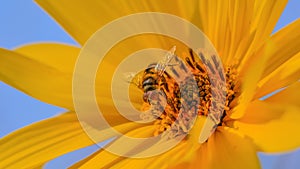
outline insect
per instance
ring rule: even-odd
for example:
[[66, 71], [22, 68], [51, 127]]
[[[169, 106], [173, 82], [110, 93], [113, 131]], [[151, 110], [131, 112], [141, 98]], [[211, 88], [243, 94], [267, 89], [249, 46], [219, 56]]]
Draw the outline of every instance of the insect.
[[[166, 71], [166, 67], [169, 66], [173, 66], [170, 63], [175, 56], [176, 46], [173, 46], [167, 53], [164, 57], [163, 59], [156, 63], [149, 64], [147, 68], [142, 72], [136, 75], [135, 73], [131, 72], [125, 74], [127, 81], [134, 84], [135, 85], [139, 88], [143, 90], [144, 93], [143, 98], [144, 101], [149, 102], [152, 100], [159, 100], [159, 96], [157, 96], [157, 92], [156, 91], [154, 96], [153, 90], [154, 91], [158, 89], [160, 90], [160, 95], [164, 96], [166, 92], [169, 92], [169, 88], [167, 83], [167, 79], [170, 79], [171, 77]], [[165, 90], [161, 90], [162, 88]]]

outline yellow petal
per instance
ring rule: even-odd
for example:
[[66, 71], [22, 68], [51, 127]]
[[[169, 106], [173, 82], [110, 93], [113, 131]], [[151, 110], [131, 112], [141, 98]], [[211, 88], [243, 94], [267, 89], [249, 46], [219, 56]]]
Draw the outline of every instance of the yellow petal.
[[148, 158], [140, 159], [128, 159], [124, 160], [121, 162], [116, 164], [113, 168], [119, 168], [122, 166], [129, 168], [132, 168], [136, 166], [140, 168], [144, 168], [155, 169], [159, 168], [161, 169], [165, 169], [182, 160], [182, 156], [183, 158], [186, 154], [186, 153], [191, 151], [187, 145], [186, 147], [187, 143], [185, 142], [183, 143], [181, 143], [172, 149], [165, 153], [164, 154]]
[[[125, 159], [126, 157], [119, 156], [111, 153], [103, 149], [102, 149], [97, 152], [83, 160], [75, 164], [71, 167], [69, 168], [103, 168], [110, 167], [121, 160]], [[142, 127], [131, 131], [126, 134], [126, 136], [137, 137], [151, 137], [155, 128], [152, 126], [145, 126], [147, 127]], [[125, 146], [126, 142], [122, 142], [122, 138], [125, 138], [121, 136], [122, 137], [118, 138], [107, 146], [115, 146], [115, 144], [119, 145], [119, 144], [123, 145], [123, 149], [132, 149], [135, 147], [130, 147], [130, 145], [126, 145]]]
[[224, 50], [226, 50], [226, 45], [224, 45], [226, 40], [228, 39], [229, 33], [227, 28], [228, 24], [228, 17], [221, 17], [223, 16], [227, 16], [228, 13], [229, 3], [228, 1], [219, 1], [219, 4], [215, 1], [210, 1], [202, 0], [204, 1], [199, 1], [199, 9], [201, 24], [201, 28], [202, 30], [211, 41], [212, 42], [219, 53], [219, 54], [222, 58], [224, 55]]
[[[257, 92], [255, 98], [258, 98], [263, 96], [288, 85], [299, 79], [299, 69], [298, 69], [300, 53], [300, 42], [299, 37], [300, 39], [300, 34], [298, 30], [300, 29], [300, 19], [292, 23], [281, 30], [275, 34], [257, 51], [255, 55], [246, 62], [248, 67], [256, 63], [258, 59], [264, 55], [263, 50], [266, 50], [266, 48], [270, 48], [269, 53], [271, 57], [267, 59], [269, 60], [264, 65], [265, 69], [261, 77], [259, 84], [258, 84], [260, 89]], [[247, 67], [246, 65], [243, 67]]]
[[[109, 129], [103, 127], [103, 131], [96, 130], [91, 127], [85, 127], [84, 131], [77, 118], [77, 115], [73, 112], [69, 112], [53, 118], [39, 122], [19, 130], [7, 136], [0, 141], [0, 147], [1, 153], [0, 157], [1, 161], [0, 167], [9, 168], [19, 168], [28, 166], [29, 167], [38, 167], [56, 157], [75, 150], [106, 140], [115, 136], [115, 134]], [[125, 133], [136, 128], [141, 127], [141, 125], [136, 123], [122, 123], [116, 118], [113, 119], [120, 123], [112, 127], [122, 133]], [[97, 142], [95, 142], [88, 137], [85, 133], [93, 134], [97, 134]], [[91, 133], [96, 132], [98, 133]]]
[[[190, 134], [186, 140], [184, 140], [170, 150], [160, 155], [147, 158], [138, 159], [134, 158], [128, 158], [120, 156], [115, 155], [104, 150], [101, 150], [87, 158], [79, 162], [70, 168], [87, 168], [94, 167], [101, 168], [105, 167], [118, 168], [122, 167], [125, 168], [135, 167], [142, 168], [161, 168], [161, 169], [170, 167], [177, 163], [190, 160], [190, 158], [194, 156], [195, 152], [199, 146], [198, 140], [201, 129], [206, 118], [200, 117], [195, 124], [195, 129], [193, 128]], [[154, 131], [154, 126], [150, 126], [148, 127], [140, 128], [132, 131], [127, 134], [129, 135], [139, 137], [148, 137], [152, 136], [152, 132]], [[124, 146], [125, 142], [123, 141], [122, 142], [122, 137], [111, 144], [111, 145], [116, 144], [119, 142]], [[130, 149], [134, 149], [134, 146], [130, 146]], [[168, 142], [165, 143], [168, 144]]]
[[261, 63], [264, 60], [260, 58], [266, 57], [267, 52], [267, 61], [263, 64], [264, 70], [260, 78], [259, 84], [257, 82], [257, 87], [254, 99], [257, 99], [276, 90], [286, 86], [296, 81], [300, 78], [299, 62], [300, 54], [299, 42], [300, 35], [298, 30], [300, 26], [300, 20], [298, 20], [277, 33], [270, 38], [256, 53], [251, 59], [247, 61], [245, 65], [241, 69], [240, 74], [242, 74], [249, 68]]
[[[239, 46], [242, 41], [245, 43], [245, 39], [249, 39], [250, 35], [250, 26], [253, 10], [253, 1], [229, 1], [205, 0], [203, 1], [199, 1], [199, 10], [201, 18], [202, 28], [204, 32], [212, 42], [222, 58], [224, 63], [228, 63], [233, 57]], [[244, 45], [245, 49], [248, 47]]]
[[283, 64], [290, 59], [296, 55], [300, 50], [299, 45], [300, 47], [300, 34], [298, 30], [300, 29], [300, 19], [298, 19], [273, 35], [267, 40], [263, 43], [261, 47], [256, 50], [255, 50], [248, 54], [240, 65], [241, 69], [245, 69], [245, 67], [248, 67], [254, 64], [258, 61], [259, 62], [261, 57], [264, 56], [264, 51], [268, 48], [269, 55], [271, 56], [265, 64], [265, 69], [261, 78], [262, 79], [264, 78], [274, 71]]
[[234, 107], [232, 111], [233, 112], [230, 112], [229, 116], [234, 119], [237, 119], [242, 117], [243, 116], [248, 105], [252, 100], [255, 94], [257, 87], [257, 83], [259, 80], [262, 74], [264, 69], [264, 65], [266, 61], [270, 56], [268, 48], [266, 48], [264, 52], [264, 56], [258, 59], [260, 60], [255, 62], [257, 63], [252, 65], [244, 69], [245, 73], [241, 73], [239, 78], [240, 78], [241, 87], [239, 95], [236, 99], [237, 99], [237, 105], [229, 105]]
[[255, 144], [260, 151], [269, 152], [273, 152], [286, 151], [294, 149], [300, 146], [300, 137], [298, 133], [300, 117], [299, 111], [300, 111], [299, 107], [295, 107], [286, 105], [281, 105], [269, 103], [257, 103], [252, 105], [248, 108], [247, 112], [251, 114], [249, 119], [245, 117], [239, 121], [234, 122], [234, 127], [252, 139]]
[[[239, 119], [240, 122], [249, 123], [257, 123], [255, 124], [262, 123], [260, 124], [266, 123], [278, 118], [282, 115], [282, 109], [279, 109], [276, 107], [269, 106], [271, 105], [265, 101], [257, 100], [250, 102], [247, 108], [243, 117]], [[262, 112], [264, 113], [261, 113]]]
[[246, 58], [251, 57], [254, 53], [270, 35], [288, 0], [280, 1], [265, 0], [259, 1], [204, 1], [199, 1], [199, 9], [201, 20], [201, 26], [203, 30], [215, 46], [221, 57], [222, 57], [225, 64], [229, 65], [236, 61], [243, 60], [243, 64], [246, 64]]
[[[0, 68], [3, 73], [0, 74], [3, 81], [20, 90], [36, 98], [49, 103], [70, 109], [73, 109], [72, 90], [72, 77], [75, 65], [80, 49], [76, 47], [62, 44], [32, 44], [34, 45], [29, 45], [18, 48], [13, 52], [4, 49], [0, 50], [4, 53], [1, 55], [4, 61], [0, 63], [2, 67]], [[99, 84], [97, 86], [102, 90], [101, 97], [107, 96], [111, 88], [110, 84], [106, 89], [105, 85]], [[114, 70], [115, 64], [105, 62], [106, 70]], [[132, 92], [133, 101], [140, 101], [141, 95]], [[104, 77], [111, 78], [112, 76], [108, 77], [104, 72], [104, 76], [98, 78], [107, 85], [107, 81]], [[9, 66], [11, 65], [15, 65], [15, 67]], [[106, 103], [100, 103], [105, 105]]]
[[288, 25], [273, 35], [272, 36], [269, 42], [274, 44], [274, 48], [271, 50], [272, 54], [271, 53], [272, 56], [266, 64], [266, 69], [264, 72], [264, 76], [262, 77], [266, 76], [276, 69], [281, 65], [291, 58], [295, 56], [296, 54], [300, 52], [300, 31], [299, 33], [300, 25], [300, 19], [297, 19], [297, 20]]
[[72, 72], [75, 60], [79, 51], [78, 48], [72, 46], [57, 44], [39, 44], [35, 45], [29, 45], [20, 48], [15, 52], [4, 49], [0, 49], [0, 79], [6, 83], [42, 101], [69, 109], [73, 109], [73, 104], [71, 92], [72, 80]]
[[39, 43], [35, 44], [31, 44], [19, 47], [13, 50], [16, 52], [26, 56], [27, 57], [31, 59], [46, 65], [50, 66], [59, 70], [59, 71], [71, 73], [73, 72], [74, 68], [80, 49], [78, 47], [65, 44], [51, 43]]
[[[198, 143], [200, 133], [204, 123], [206, 119], [206, 117], [201, 116], [196, 119], [194, 126], [190, 132], [186, 139], [183, 140], [177, 145], [173, 148], [166, 152], [160, 155], [152, 157], [141, 159], [126, 159], [115, 165], [114, 168], [120, 168], [121, 166], [125, 166], [129, 168], [134, 166], [136, 165], [140, 167], [141, 168], [147, 168], [152, 169], [161, 168], [159, 169], [172, 168], [177, 164], [186, 162], [190, 162], [194, 157], [196, 154], [196, 152], [201, 145]], [[170, 142], [163, 143], [165, 144], [169, 144], [173, 141], [168, 141]], [[160, 148], [161, 144], [156, 147]]]
[[178, 0], [177, 1], [169, 0], [162, 3], [158, 0], [153, 0], [128, 2], [127, 0], [95, 1], [91, 0], [85, 1], [75, 0], [71, 1], [65, 0], [60, 1], [40, 0], [35, 1], [40, 5], [53, 17], [76, 39], [79, 43], [83, 45], [88, 38], [97, 30], [101, 27], [110, 22], [123, 16], [129, 15], [134, 13], [145, 12], [160, 12], [173, 14], [184, 18], [190, 21], [193, 16], [197, 1], [191, 1], [185, 2]]
[[[119, 161], [123, 159], [124, 158], [115, 155], [104, 150], [105, 149], [100, 149], [102, 150], [99, 150], [88, 157], [80, 161], [69, 167], [69, 169], [81, 169], [88, 168], [86, 169], [93, 168], [100, 168], [97, 166], [104, 168], [104, 166], [113, 161]], [[100, 155], [101, 153], [101, 157]], [[93, 164], [90, 164], [91, 163]]]
[[56, 117], [39, 122], [19, 130], [1, 139], [0, 144], [0, 162], [0, 168], [21, 168], [36, 167], [56, 157], [80, 148], [94, 144], [88, 137], [82, 129], [78, 121], [75, 113], [71, 112], [69, 113], [65, 113]]
[[251, 34], [254, 34], [253, 35], [252, 39], [248, 39], [252, 42], [251, 43], [247, 48], [247, 52], [246, 53], [242, 53], [242, 55], [238, 56], [241, 60], [239, 65], [242, 69], [245, 66], [249, 65], [255, 57], [253, 57], [257, 52], [262, 45], [268, 40], [283, 10], [287, 3], [287, 0], [274, 1], [272, 0], [263, 0], [261, 1], [255, 1], [253, 15], [253, 17], [251, 21]]
[[43, 169], [44, 164], [36, 166], [33, 167], [30, 167], [30, 169]]
[[265, 100], [268, 102], [279, 104], [283, 104], [283, 105], [287, 104], [288, 105], [292, 105], [300, 107], [300, 96], [299, 92], [300, 86], [300, 82], [298, 81], [293, 84], [289, 86], [285, 89], [281, 91], [280, 92], [275, 94]]
[[286, 5], [288, 1], [286, 0], [275, 1], [271, 0], [264, 0], [260, 1], [255, 1], [255, 5], [253, 19], [251, 25], [251, 32], [256, 32], [255, 38], [253, 43], [262, 43], [270, 36]]
[[243, 55], [235, 55], [239, 48], [239, 50], [244, 50], [248, 49], [248, 46], [245, 46], [244, 42], [250, 41], [251, 36], [250, 27], [252, 17], [254, 8], [254, 4], [253, 1], [248, 1], [250, 0], [241, 1], [238, 0], [234, 1], [230, 1], [230, 3], [228, 15], [228, 26], [230, 30], [230, 35], [229, 39], [230, 39], [229, 43], [227, 47], [227, 53], [223, 53], [226, 55], [226, 59], [225, 64], [228, 65], [232, 64], [233, 59], [237, 59], [243, 57]]
[[263, 97], [263, 96], [273, 92], [277, 90], [287, 86], [299, 80], [300, 78], [300, 66], [299, 68], [300, 62], [300, 51], [299, 53], [278, 67], [277, 69], [261, 80], [260, 80], [258, 84], [258, 88], [254, 97], [257, 98]]
[[[207, 144], [206, 152], [200, 150], [201, 154], [202, 161], [204, 162], [206, 158], [205, 155], [206, 153], [208, 158], [208, 164], [209, 168], [214, 169], [230, 169], [247, 168], [251, 169], [260, 168], [260, 164], [253, 145], [247, 137], [238, 133], [234, 130], [226, 127], [222, 127], [218, 129], [218, 130], [208, 142]], [[211, 151], [208, 154], [207, 151]]]
[[253, 169], [259, 169], [260, 167], [259, 161], [256, 153], [255, 148], [248, 138], [240, 134], [233, 129], [225, 127], [219, 127], [218, 129], [206, 143], [202, 144], [197, 153], [193, 160], [192, 158], [190, 162], [186, 162], [174, 167], [169, 167], [179, 169], [181, 168], [186, 169], [202, 168], [209, 169], [238, 169], [242, 168]]

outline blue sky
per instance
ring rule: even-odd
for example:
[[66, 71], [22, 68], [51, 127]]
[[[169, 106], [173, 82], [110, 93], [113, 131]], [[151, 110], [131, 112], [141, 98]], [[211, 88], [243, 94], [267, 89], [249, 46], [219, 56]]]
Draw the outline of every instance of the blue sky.
[[[31, 0], [2, 0], [0, 7], [0, 20], [1, 24], [0, 29], [0, 47], [11, 49], [26, 43], [43, 42], [62, 42], [77, 45], [76, 43], [59, 25]], [[64, 111], [63, 109], [46, 104], [35, 99], [20, 92], [1, 82], [0, 83], [0, 104], [1, 108], [0, 121], [0, 137], [1, 137], [17, 129], [39, 120], [47, 118]], [[260, 154], [260, 158], [264, 169], [279, 169], [283, 168], [288, 169], [294, 169], [300, 165], [300, 150], [291, 153], [278, 155], [270, 155]], [[57, 168], [55, 169], [65, 168], [85, 156], [91, 153], [97, 149], [95, 145], [82, 150], [71, 153], [55, 160], [46, 165], [46, 168]], [[300, 17], [300, 0], [290, 0], [274, 31], [275, 32], [287, 24]]]

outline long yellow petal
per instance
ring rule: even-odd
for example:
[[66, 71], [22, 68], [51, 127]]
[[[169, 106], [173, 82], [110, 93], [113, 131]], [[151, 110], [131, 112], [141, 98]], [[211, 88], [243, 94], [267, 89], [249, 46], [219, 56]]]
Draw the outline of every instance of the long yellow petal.
[[[105, 168], [113, 166], [113, 165], [121, 160], [125, 159], [126, 157], [119, 156], [111, 153], [103, 149], [102, 149], [97, 152], [83, 160], [75, 164], [71, 167], [69, 168]], [[136, 137], [151, 137], [154, 130], [154, 126], [145, 126], [147, 127], [142, 127], [128, 132], [125, 136]], [[108, 145], [108, 147], [113, 146], [116, 144], [123, 144], [123, 148], [126, 149], [134, 148], [135, 147], [130, 147], [130, 145], [125, 145], [126, 143], [121, 141], [123, 137], [121, 136], [122, 137], [118, 138], [114, 141]]]
[[224, 127], [218, 129], [218, 130], [208, 142], [206, 152], [200, 150], [201, 154], [202, 155], [198, 158], [202, 158], [203, 163], [206, 159], [205, 155], [207, 151], [210, 151], [207, 156], [208, 156], [208, 164], [209, 168], [214, 169], [239, 169], [237, 168], [259, 169], [260, 167], [259, 161], [255, 151], [254, 146], [247, 137], [238, 133], [234, 130], [226, 127], [222, 128]]
[[[160, 169], [168, 168], [172, 168], [176, 165], [180, 163], [190, 162], [190, 161], [196, 154], [196, 152], [201, 145], [199, 143], [199, 137], [204, 124], [206, 119], [206, 117], [201, 116], [196, 119], [196, 120], [194, 125], [186, 139], [182, 140], [180, 143], [170, 150], [160, 155], [143, 159], [126, 159], [115, 165], [114, 167], [117, 168], [123, 165], [128, 167], [128, 168], [132, 167], [137, 164], [141, 168], [147, 168], [151, 169], [162, 168]], [[158, 144], [158, 148], [162, 147]], [[164, 143], [167, 144], [171, 144], [168, 142]], [[168, 158], [171, 157], [173, 158]]]
[[[257, 85], [257, 90], [256, 88], [254, 99], [257, 99], [278, 89], [285, 87], [298, 80], [299, 80], [300, 76], [299, 67], [300, 49], [299, 47], [300, 43], [299, 39], [300, 35], [298, 30], [300, 26], [300, 20], [298, 20], [293, 23], [289, 25], [274, 35], [268, 40], [266, 42], [247, 63], [247, 64], [241, 67], [241, 75], [248, 69], [263, 62], [261, 58], [266, 57], [267, 52], [268, 58], [262, 66], [264, 69]], [[293, 34], [293, 36], [290, 35]]]
[[[261, 81], [259, 85], [262, 86], [256, 95], [256, 98], [264, 95], [276, 90], [289, 84], [300, 78], [295, 76], [299, 71], [295, 63], [299, 57], [300, 34], [298, 30], [300, 29], [300, 19], [292, 23], [281, 30], [268, 39], [259, 49], [248, 61], [247, 64], [248, 66], [241, 67], [241, 73], [250, 66], [254, 65], [258, 62], [260, 62], [260, 58], [265, 56], [265, 52], [263, 51], [268, 50], [268, 54], [270, 56], [265, 64], [265, 67], [260, 80]], [[271, 84], [277, 84], [273, 86]], [[285, 66], [287, 68], [282, 68]], [[266, 85], [263, 83], [267, 83]], [[281, 72], [286, 71], [288, 72]]]
[[300, 62], [300, 51], [298, 54], [291, 58], [283, 64], [277, 68], [277, 69], [261, 80], [260, 80], [258, 84], [258, 88], [256, 92], [255, 98], [259, 98], [261, 97], [284, 87], [286, 87], [295, 82], [299, 80], [300, 80], [300, 66], [299, 68]]
[[255, 9], [252, 22], [251, 25], [251, 32], [255, 32], [255, 37], [253, 43], [263, 43], [271, 34], [276, 25], [276, 24], [280, 17], [288, 1], [289, 0], [272, 1], [274, 0], [264, 0], [260, 1], [255, 1]]
[[[91, 127], [83, 129], [78, 120], [77, 115], [73, 112], [69, 112], [53, 118], [51, 119], [45, 120], [29, 126], [15, 132], [0, 140], [0, 147], [1, 153], [0, 157], [1, 161], [0, 167], [9, 168], [32, 167], [40, 166], [43, 164], [56, 157], [75, 150], [106, 140], [115, 136], [115, 134], [111, 132], [111, 130], [104, 127], [102, 131], [96, 130]], [[112, 127], [122, 133], [125, 133], [129, 131], [142, 126], [137, 123], [123, 123], [114, 116], [114, 120], [119, 122], [112, 125]], [[93, 134], [97, 134], [97, 140], [92, 141], [85, 133]], [[97, 133], [92, 133], [94, 131]]]
[[[212, 42], [219, 53], [220, 57], [224, 57], [224, 50], [226, 50], [225, 43], [225, 42], [228, 38], [228, 32], [226, 28], [228, 25], [228, 18], [223, 16], [227, 16], [229, 5], [228, 1], [219, 1], [219, 4], [216, 3], [216, 1], [209, 1], [203, 0], [205, 1], [199, 1], [199, 12], [201, 23], [202, 21], [201, 28], [202, 30], [208, 37]], [[216, 25], [219, 24], [218, 26]]]
[[158, 169], [156, 168], [164, 169], [168, 168], [170, 166], [174, 165], [174, 163], [177, 163], [182, 160], [182, 157], [186, 155], [187, 152], [192, 151], [187, 145], [188, 144], [185, 140], [185, 142], [181, 143], [172, 149], [163, 154], [157, 156], [146, 158], [141, 159], [137, 159], [131, 158], [133, 159], [128, 158], [118, 163], [112, 167], [116, 169], [124, 167], [125, 168], [135, 168], [133, 167], [152, 169]]
[[61, 44], [38, 44], [34, 45], [30, 45], [19, 48], [15, 52], [4, 49], [0, 49], [0, 79], [6, 83], [38, 99], [51, 104], [69, 109], [73, 109], [73, 104], [71, 92], [72, 88], [72, 74], [73, 68], [79, 49], [75, 47]]
[[65, 113], [56, 117], [39, 122], [19, 130], [5, 137], [0, 140], [0, 162], [0, 168], [25, 168], [37, 166], [42, 164], [56, 157], [83, 147], [95, 144], [92, 140], [91, 141], [82, 129], [78, 121], [75, 113], [71, 112], [69, 113]]
[[199, 9], [201, 20], [202, 29], [215, 46], [220, 55], [223, 59], [223, 62], [227, 64], [234, 56], [242, 41], [244, 45], [244, 49], [239, 49], [242, 50], [248, 49], [246, 45], [245, 47], [246, 38], [249, 42], [250, 32], [250, 22], [252, 18], [253, 8], [254, 4], [253, 1], [226, 1], [208, 0], [199, 1]]
[[[1, 50], [0, 56], [2, 60], [0, 63], [0, 71], [1, 69], [0, 77], [4, 82], [32, 96], [45, 102], [73, 110], [72, 85], [72, 79], [74, 66], [80, 49], [76, 47], [62, 44], [34, 44], [21, 47], [16, 49], [15, 52], [2, 49]], [[99, 104], [104, 107], [105, 111], [103, 112], [108, 114], [117, 113], [117, 111], [112, 111], [111, 108], [114, 104], [109, 98], [104, 98], [110, 96], [111, 87], [106, 78], [111, 79], [112, 75], [108, 77], [105, 73], [103, 74], [99, 73], [99, 79], [107, 85], [101, 84], [97, 84], [97, 89], [99, 88], [100, 92], [96, 92], [99, 97]], [[132, 95], [133, 101], [140, 101], [142, 97], [140, 93], [133, 92]], [[104, 65], [106, 70], [114, 70], [115, 64], [106, 62]]]
[[[175, 165], [177, 163], [190, 160], [190, 158], [194, 156], [196, 150], [200, 146], [198, 142], [200, 132], [206, 118], [200, 117], [196, 122], [190, 134], [186, 140], [184, 140], [170, 150], [160, 155], [142, 159], [128, 158], [120, 156], [115, 155], [104, 150], [100, 150], [89, 157], [75, 164], [70, 168], [89, 168], [93, 167], [100, 168], [107, 168], [105, 167], [118, 168], [122, 167], [125, 168], [135, 167], [144, 168], [168, 168]], [[153, 128], [155, 126], [150, 126], [148, 127], [140, 128], [132, 131], [127, 134], [136, 137], [148, 137], [152, 136]], [[124, 143], [121, 138], [115, 141], [110, 145], [116, 144], [116, 142], [120, 142], [124, 147], [125, 141]], [[171, 159], [165, 160], [171, 156], [173, 157]], [[132, 150], [134, 147], [131, 147]], [[160, 147], [161, 145], [157, 146]], [[168, 144], [168, 142], [165, 143]]]
[[126, 0], [97, 1], [89, 0], [87, 1], [73, 0], [51, 1], [49, 0], [35, 0], [41, 6], [63, 26], [79, 43], [83, 45], [88, 38], [97, 30], [101, 27], [110, 22], [120, 17], [128, 15], [135, 13], [144, 12], [160, 12], [173, 14], [184, 18], [188, 20], [192, 20], [196, 5], [197, 2], [193, 0], [193, 1], [184, 2], [179, 0], [173, 1], [174, 0], [169, 0], [162, 3], [158, 0], [154, 0], [136, 1], [129, 2]]
[[245, 70], [245, 74], [240, 74], [241, 90], [238, 97], [236, 98], [237, 100], [237, 105], [232, 105], [230, 106], [234, 106], [232, 112], [230, 112], [229, 116], [234, 119], [237, 119], [242, 117], [243, 116], [248, 105], [252, 100], [255, 94], [257, 88], [257, 84], [262, 74], [264, 69], [264, 65], [266, 61], [270, 56], [268, 48], [264, 51], [265, 55], [259, 59], [261, 61], [257, 61], [257, 64], [253, 65], [252, 65], [247, 69], [249, 70]]
[[248, 52], [243, 55], [242, 62], [242, 66], [246, 65], [250, 62], [248, 61], [259, 47], [268, 39], [272, 32], [288, 1], [286, 0], [275, 1], [271, 0], [263, 0], [261, 1], [255, 1], [254, 8], [253, 17], [251, 21], [251, 35], [253, 32], [254, 36], [251, 43], [251, 44], [248, 48]]
[[227, 56], [225, 63], [227, 65], [231, 65], [234, 60], [232, 59], [239, 59], [244, 56], [236, 52], [239, 51], [244, 51], [249, 48], [245, 44], [245, 42], [247, 42], [251, 40], [251, 36], [250, 27], [252, 17], [254, 9], [254, 1], [249, 0], [241, 1], [236, 0], [234, 1], [230, 1], [230, 4], [228, 16], [228, 26], [230, 30], [230, 39], [227, 49], [227, 53], [225, 53]]
[[291, 23], [273, 35], [272, 36], [269, 42], [274, 44], [274, 47], [271, 52], [273, 57], [270, 58], [266, 65], [266, 69], [263, 77], [269, 74], [277, 68], [288, 60], [293, 57], [298, 53], [300, 52], [300, 35], [299, 31], [300, 27], [300, 19], [297, 19], [297, 20]]
[[[269, 106], [271, 105], [265, 101], [257, 100], [250, 102], [247, 108], [243, 117], [238, 120], [241, 122], [248, 123], [252, 123], [259, 124], [266, 123], [271, 121], [274, 119], [279, 119], [282, 114], [282, 109], [279, 109], [276, 107]], [[261, 113], [262, 112], [264, 113]]]
[[300, 96], [299, 92], [300, 86], [300, 82], [298, 81], [293, 84], [289, 86], [285, 89], [277, 93], [266, 99], [267, 102], [275, 103], [279, 104], [283, 104], [283, 105], [287, 104], [288, 105], [292, 105], [300, 107]]
[[279, 105], [279, 104], [260, 102], [256, 102], [258, 103], [253, 104], [248, 108], [247, 112], [252, 114], [247, 117], [245, 114], [245, 117], [239, 121], [234, 122], [234, 127], [252, 139], [257, 146], [258, 150], [266, 152], [279, 152], [291, 150], [296, 148], [300, 146], [300, 137], [298, 133], [300, 117], [299, 111], [300, 111], [299, 107], [292, 106], [284, 104]]
[[204, 0], [199, 2], [199, 9], [201, 20], [201, 26], [203, 30], [215, 46], [220, 55], [223, 59], [223, 62], [228, 65], [233, 64], [233, 62], [242, 61], [243, 59], [243, 64], [248, 63], [246, 58], [252, 57], [253, 53], [262, 45], [264, 41], [268, 39], [288, 0], [278, 1], [267, 0], [257, 1], [208, 1]]
[[80, 52], [80, 48], [75, 46], [65, 44], [53, 43], [38, 43], [36, 44], [30, 44], [16, 48], [14, 51], [23, 55], [31, 59], [41, 63], [55, 68], [59, 70], [59, 71], [72, 73], [79, 53]]

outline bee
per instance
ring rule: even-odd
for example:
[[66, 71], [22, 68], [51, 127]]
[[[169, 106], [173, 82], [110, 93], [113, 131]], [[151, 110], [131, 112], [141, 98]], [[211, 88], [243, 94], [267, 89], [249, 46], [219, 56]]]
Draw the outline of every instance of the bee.
[[[167, 53], [162, 60], [161, 60], [157, 63], [153, 63], [148, 65], [148, 66], [144, 71], [137, 75], [136, 74], [132, 72], [125, 74], [126, 78], [130, 82], [137, 86], [138, 88], [142, 89], [144, 94], [142, 99], [146, 102], [151, 103], [149, 102], [156, 100], [160, 100], [160, 97], [164, 97], [166, 94], [166, 92], [169, 92], [169, 88], [167, 83], [167, 79], [171, 79], [171, 77], [166, 71], [167, 66], [173, 66], [170, 63], [175, 56], [176, 46], [173, 46]], [[153, 92], [158, 89], [159, 95], [157, 95], [157, 92]]]

